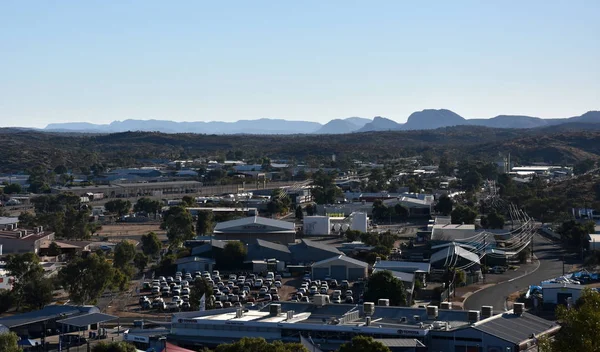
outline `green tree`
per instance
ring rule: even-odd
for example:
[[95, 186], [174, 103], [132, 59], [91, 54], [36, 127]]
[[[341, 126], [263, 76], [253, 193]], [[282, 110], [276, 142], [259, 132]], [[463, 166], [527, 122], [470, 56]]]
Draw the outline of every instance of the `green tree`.
[[304, 346], [299, 343], [284, 343], [280, 341], [274, 341], [273, 343], [269, 343], [263, 338], [253, 338], [245, 337], [231, 344], [221, 344], [216, 348], [215, 352], [309, 352]]
[[302, 207], [299, 205], [298, 205], [295, 210], [295, 216], [296, 220], [302, 220], [304, 216]]
[[68, 171], [67, 167], [66, 166], [61, 164], [61, 165], [56, 166], [54, 170], [54, 173], [58, 175], [66, 174]]
[[132, 206], [130, 201], [128, 200], [116, 199], [117, 200], [112, 200], [107, 202], [104, 206], [105, 208], [108, 212], [117, 214], [118, 216], [122, 216], [128, 214]]
[[141, 240], [141, 246], [143, 253], [149, 256], [157, 256], [160, 251], [162, 247], [162, 244], [155, 232], [151, 232], [145, 235], [142, 235]]
[[158, 213], [161, 209], [161, 204], [159, 201], [151, 199], [146, 197], [143, 197], [138, 199], [134, 206], [133, 210], [136, 212], [145, 212], [149, 214], [154, 214]]
[[600, 329], [597, 328], [600, 324], [600, 295], [586, 287], [572, 309], [568, 309], [563, 306], [557, 306], [556, 313], [557, 317], [561, 324], [561, 328], [555, 336], [554, 341], [550, 342], [551, 351], [559, 352], [566, 351], [585, 351], [596, 352], [600, 351]]
[[492, 229], [502, 229], [504, 226], [505, 220], [503, 216], [499, 214], [494, 210], [486, 216], [481, 218], [481, 223], [482, 227]]
[[347, 241], [352, 242], [359, 240], [362, 233], [360, 231], [356, 230], [347, 230], [344, 234], [347, 240]]
[[167, 232], [167, 237], [172, 244], [179, 244], [187, 240], [193, 239], [195, 234], [194, 232], [193, 219], [190, 213], [186, 208], [179, 206], [169, 208], [165, 215], [163, 225]]
[[213, 230], [214, 224], [214, 213], [210, 210], [202, 210], [198, 212], [197, 218], [196, 229], [198, 235], [204, 235], [211, 234]]
[[122, 269], [126, 267], [134, 258], [136, 253], [135, 246], [131, 243], [129, 241], [123, 240], [116, 245], [114, 249], [114, 256], [113, 263], [116, 268]]
[[445, 194], [440, 196], [436, 205], [435, 206], [435, 210], [445, 216], [449, 216], [452, 211], [454, 203], [451, 198], [447, 195], [446, 196]]
[[482, 176], [478, 171], [471, 169], [466, 174], [462, 179], [462, 184], [465, 189], [468, 190], [472, 191], [477, 189], [481, 187], [483, 180]]
[[377, 246], [379, 243], [379, 235], [375, 233], [361, 233], [360, 236], [361, 242], [368, 246]]
[[243, 242], [237, 241], [228, 241], [223, 250], [217, 255], [216, 262], [219, 268], [228, 269], [238, 269], [242, 267], [244, 261], [247, 254], [247, 249]]
[[281, 189], [276, 189], [272, 192], [271, 199], [267, 205], [267, 211], [272, 214], [284, 214], [288, 213], [291, 205], [291, 201], [289, 197], [285, 191]]
[[134, 263], [134, 265], [138, 270], [141, 273], [143, 273], [149, 262], [149, 260], [148, 256], [140, 252], [136, 253], [133, 259]]
[[39, 165], [29, 170], [29, 177], [28, 181], [29, 187], [29, 191], [33, 193], [45, 193], [50, 191], [49, 184], [54, 176], [47, 171], [44, 167]]
[[91, 254], [84, 258], [77, 258], [65, 266], [59, 273], [59, 280], [65, 289], [69, 294], [70, 299], [77, 304], [94, 304], [109, 285], [111, 285], [115, 271], [106, 259], [95, 254]]
[[573, 173], [577, 175], [580, 175], [585, 173], [591, 170], [595, 167], [595, 163], [593, 160], [589, 159], [585, 159], [577, 163], [573, 166]]
[[2, 314], [6, 312], [14, 306], [15, 302], [15, 298], [12, 292], [8, 290], [4, 289], [0, 289], [0, 314]]
[[364, 301], [377, 302], [379, 299], [386, 298], [390, 300], [390, 305], [395, 306], [406, 306], [407, 302], [407, 298], [406, 291], [402, 282], [402, 281], [394, 277], [390, 271], [376, 271], [369, 279], [367, 285], [367, 289], [364, 295]]
[[18, 346], [18, 342], [19, 338], [14, 332], [7, 332], [5, 333], [1, 333], [0, 336], [0, 351], [5, 352], [22, 352], [23, 350]]
[[473, 209], [467, 206], [462, 205], [458, 205], [451, 211], [451, 220], [452, 224], [474, 224], [477, 214]]
[[7, 256], [5, 269], [14, 277], [13, 289], [12, 291], [16, 301], [17, 309], [20, 309], [22, 305], [26, 305], [32, 302], [27, 302], [26, 291], [34, 282], [42, 280], [44, 271], [40, 263], [39, 257], [33, 253], [24, 253], [22, 254], [11, 254]]
[[3, 190], [4, 193], [7, 194], [17, 194], [22, 192], [22, 188], [20, 184], [10, 184], [6, 186], [5, 186]]
[[562, 223], [560, 227], [558, 228], [557, 233], [561, 235], [561, 239], [566, 243], [572, 245], [582, 247], [585, 242], [588, 235], [595, 232], [595, 226], [594, 222], [579, 223], [574, 220], [569, 220]]
[[351, 342], [344, 343], [337, 352], [390, 352], [389, 348], [380, 342], [375, 340], [370, 336], [363, 336], [359, 335], [352, 338]]
[[54, 284], [53, 280], [49, 278], [40, 277], [34, 280], [31, 280], [25, 284], [23, 292], [24, 292], [23, 302], [25, 306], [29, 309], [34, 310], [38, 310], [43, 308], [52, 302], [54, 298], [53, 294], [54, 288]]
[[47, 252], [49, 256], [59, 256], [61, 253], [61, 249], [59, 245], [54, 241], [52, 241], [49, 246]]
[[185, 197], [184, 195], [181, 201], [182, 201], [182, 206], [189, 207], [193, 207], [197, 205], [196, 201], [195, 201], [194, 197], [187, 195]]
[[320, 170], [313, 174], [313, 187], [311, 191], [314, 201], [318, 204], [330, 204], [334, 203], [337, 197], [342, 195], [341, 189], [335, 185], [335, 174], [331, 173], [328, 174], [321, 170]]
[[195, 279], [190, 288], [190, 305], [192, 310], [199, 310], [201, 300], [203, 295], [205, 298], [205, 310], [214, 309], [215, 302], [211, 297], [213, 293], [213, 288], [209, 281], [202, 277], [200, 277]]
[[305, 209], [308, 216], [312, 216], [316, 214], [316, 205], [312, 204], [307, 204], [309, 205], [306, 205]]
[[91, 352], [136, 352], [137, 350], [134, 345], [123, 341], [117, 342], [102, 342], [94, 346], [91, 350]]
[[408, 218], [409, 214], [409, 209], [401, 204], [399, 203], [395, 205], [393, 209], [396, 216], [397, 217], [402, 220]]

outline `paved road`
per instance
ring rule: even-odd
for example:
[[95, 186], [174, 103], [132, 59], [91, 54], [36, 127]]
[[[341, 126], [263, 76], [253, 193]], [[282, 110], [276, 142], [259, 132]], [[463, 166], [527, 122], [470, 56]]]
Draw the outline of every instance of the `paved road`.
[[530, 285], [539, 285], [541, 281], [562, 275], [563, 265], [562, 257], [564, 252], [561, 246], [554, 244], [537, 233], [534, 238], [534, 254], [539, 260], [539, 268], [534, 272], [523, 277], [506, 281], [482, 290], [468, 297], [464, 303], [464, 309], [471, 310], [480, 310], [481, 306], [486, 305], [492, 305], [495, 311], [504, 311], [506, 299], [509, 295], [515, 292], [526, 288]]

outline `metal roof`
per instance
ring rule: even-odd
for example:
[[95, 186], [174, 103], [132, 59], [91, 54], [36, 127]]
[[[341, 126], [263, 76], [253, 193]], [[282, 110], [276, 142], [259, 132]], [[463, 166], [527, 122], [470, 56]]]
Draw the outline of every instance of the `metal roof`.
[[340, 254], [344, 254], [341, 252], [335, 247], [315, 241], [310, 240], [302, 239], [302, 243], [309, 247], [316, 248], [334, 253]]
[[418, 262], [396, 261], [382, 261], [384, 260], [374, 263], [374, 268], [379, 269], [394, 271], [407, 272], [418, 272], [416, 271], [429, 272], [430, 270], [430, 263], [424, 262]]
[[279, 228], [283, 231], [295, 231], [295, 225], [293, 222], [289, 222], [256, 216], [248, 217], [234, 220], [218, 223], [215, 227], [214, 232], [227, 232], [229, 228], [234, 228], [242, 226], [252, 225], [254, 224], [272, 227]]
[[97, 312], [95, 313], [85, 314], [57, 321], [57, 323], [78, 327], [84, 327], [90, 325], [118, 319], [119, 317]]
[[445, 249], [438, 251], [431, 255], [430, 260], [431, 263], [440, 262], [438, 261], [444, 260], [449, 257], [458, 256], [468, 260], [476, 263], [480, 263], [480, 260], [477, 254], [472, 252], [457, 245], [453, 245]]
[[383, 338], [385, 339], [373, 339], [376, 341], [382, 343], [384, 346], [389, 347], [426, 347], [423, 343], [416, 339], [387, 339]]
[[374, 269], [373, 272], [374, 273], [382, 271], [390, 271], [394, 277], [395, 277], [404, 282], [408, 282], [412, 283], [414, 280], [414, 274], [397, 271], [381, 269]]
[[50, 305], [45, 307], [41, 310], [24, 313], [2, 318], [0, 318], [0, 324], [10, 328], [36, 323], [69, 316], [77, 315], [82, 313], [99, 312], [98, 308], [93, 306], [83, 306], [61, 305]]
[[348, 257], [344, 255], [340, 255], [338, 256], [332, 257], [315, 263], [311, 266], [316, 267], [320, 266], [334, 262], [340, 260], [345, 262], [351, 264], [365, 268], [367, 268], [369, 264], [365, 262]]
[[556, 326], [556, 324], [552, 322], [528, 313], [524, 313], [520, 315], [509, 313], [505, 313], [489, 319], [484, 320], [474, 325], [473, 328], [507, 341], [517, 344], [529, 339], [532, 334], [538, 335]]
[[256, 244], [259, 246], [279, 251], [286, 253], [291, 253], [288, 247], [288, 246], [268, 241], [260, 239], [256, 239]]

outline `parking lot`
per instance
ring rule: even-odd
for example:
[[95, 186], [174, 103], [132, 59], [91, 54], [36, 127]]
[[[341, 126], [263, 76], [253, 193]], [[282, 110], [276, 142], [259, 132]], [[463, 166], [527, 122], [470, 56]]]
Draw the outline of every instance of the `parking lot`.
[[224, 308], [260, 302], [286, 301], [311, 302], [315, 295], [328, 295], [330, 303], [357, 303], [361, 301], [365, 283], [358, 281], [353, 283], [346, 280], [339, 281], [329, 277], [324, 280], [312, 280], [309, 273], [294, 277], [282, 277], [283, 273], [271, 272], [260, 274], [245, 272], [222, 273], [216, 270], [211, 273], [207, 272], [184, 273], [178, 272], [171, 276], [155, 278], [144, 282], [139, 293], [138, 302], [142, 311], [155, 311], [159, 312], [172, 311], [183, 311], [191, 309], [190, 298], [192, 281], [204, 277], [213, 287], [212, 298], [215, 303], [215, 308]]

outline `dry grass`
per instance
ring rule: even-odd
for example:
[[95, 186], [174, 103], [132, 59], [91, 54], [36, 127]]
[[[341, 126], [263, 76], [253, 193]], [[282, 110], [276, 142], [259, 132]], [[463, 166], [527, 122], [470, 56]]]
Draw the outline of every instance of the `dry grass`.
[[144, 235], [150, 232], [154, 232], [160, 237], [161, 235], [165, 235], [165, 231], [160, 229], [160, 224], [115, 224], [113, 225], [103, 225], [102, 228], [99, 232], [99, 236], [110, 237], [133, 236], [139, 236]]

